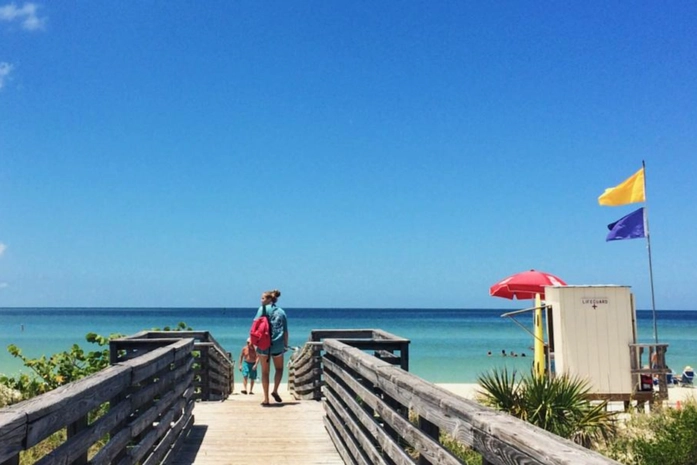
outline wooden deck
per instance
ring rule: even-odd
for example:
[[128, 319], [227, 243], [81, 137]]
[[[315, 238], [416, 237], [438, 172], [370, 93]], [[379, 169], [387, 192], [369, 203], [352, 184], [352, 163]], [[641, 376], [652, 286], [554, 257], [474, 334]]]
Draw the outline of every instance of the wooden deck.
[[[285, 402], [278, 404], [271, 400], [272, 407], [261, 407], [261, 386], [257, 382], [254, 395], [242, 395], [238, 391], [222, 402], [197, 402], [193, 412], [195, 422], [191, 432], [171, 463], [178, 465], [192, 464], [205, 465], [217, 465], [221, 464], [272, 465], [344, 464], [333, 444], [323, 422], [324, 411], [321, 401], [295, 401], [283, 386], [279, 393]], [[236, 390], [242, 389], [238, 383]]]

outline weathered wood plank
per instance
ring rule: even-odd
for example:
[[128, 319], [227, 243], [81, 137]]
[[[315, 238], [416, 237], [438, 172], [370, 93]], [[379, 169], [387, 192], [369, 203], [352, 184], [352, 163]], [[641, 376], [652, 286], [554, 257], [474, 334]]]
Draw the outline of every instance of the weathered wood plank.
[[197, 402], [194, 410], [195, 424], [175, 457], [168, 458], [167, 463], [177, 464], [216, 465], [235, 463], [250, 465], [338, 465], [343, 463], [322, 421], [324, 416], [322, 403], [314, 401], [301, 402], [292, 400], [284, 384], [279, 392], [285, 402], [265, 408], [260, 406], [261, 398], [260, 394], [252, 395], [233, 394], [225, 402]]
[[172, 337], [170, 332], [170, 337], [158, 339], [143, 338], [137, 339], [130, 338], [118, 339], [110, 341], [110, 360], [112, 364], [127, 361], [144, 355], [158, 348], [167, 346], [182, 340], [182, 337]]
[[170, 424], [181, 415], [184, 403], [182, 398], [168, 410], [164, 414], [157, 425], [150, 429], [136, 446], [131, 448], [128, 453], [121, 463], [139, 463], [147, 455], [170, 428]]
[[320, 382], [319, 380], [314, 380], [312, 381], [298, 386], [297, 384], [295, 387], [295, 392], [301, 394], [305, 393], [306, 394], [311, 392], [314, 393], [318, 386]]
[[380, 350], [400, 350], [402, 343], [397, 341], [384, 339], [329, 339], [324, 341], [337, 341], [345, 344], [349, 346], [361, 349]]
[[339, 432], [336, 427], [326, 415], [323, 420], [326, 428], [335, 446], [345, 465], [357, 465], [343, 440], [339, 434]]
[[20, 411], [9, 409], [3, 409], [0, 413], [0, 438], [3, 438], [0, 442], [0, 463], [4, 463], [12, 457], [16, 456], [23, 448], [23, 441], [26, 434], [27, 426], [28, 422], [26, 414]]
[[154, 375], [175, 362], [175, 355], [180, 354], [185, 354], [193, 349], [193, 339], [185, 339], [173, 343], [168, 346], [156, 349], [135, 359], [121, 363], [118, 365], [131, 366], [133, 370], [132, 375], [131, 384], [135, 385]]
[[9, 407], [11, 408], [6, 408], [0, 409], [0, 437], [4, 437], [11, 432], [26, 425], [28, 421], [27, 414], [18, 409]]
[[27, 416], [28, 424], [25, 447], [32, 447], [50, 435], [87, 414], [98, 406], [112, 398], [127, 386], [130, 375], [129, 370], [123, 367], [110, 367], [91, 376], [60, 387], [43, 395], [12, 406], [11, 409], [24, 412]]
[[145, 337], [153, 339], [166, 339], [175, 337], [178, 339], [186, 338], [185, 339], [191, 338], [197, 341], [214, 342], [211, 341], [212, 337], [208, 331], [197, 331], [193, 330], [179, 331], [155, 331], [151, 330], [145, 332]]
[[[438, 457], [438, 463], [453, 465], [461, 464], [461, 462], [444, 451], [437, 442], [416, 429], [412, 424], [366, 388], [350, 377], [335, 365], [331, 369], [331, 376], [326, 376], [325, 381], [328, 387], [337, 392], [337, 396], [349, 407], [355, 416], [359, 418], [364, 427], [370, 431], [372, 435], [378, 439], [381, 447], [388, 452], [391, 458], [400, 464], [405, 465], [413, 463], [411, 457], [403, 451], [383, 429], [376, 427], [375, 420], [367, 415], [353, 399], [358, 397], [380, 415], [380, 418], [391, 426], [417, 450], [428, 457], [432, 461]], [[347, 384], [351, 391], [346, 390], [331, 377], [334, 376]], [[327, 394], [327, 399], [339, 400]]]
[[321, 363], [319, 357], [315, 357], [308, 359], [307, 363], [300, 365], [294, 363], [291, 365], [294, 369], [294, 376], [298, 378], [302, 377], [310, 373], [317, 373], [321, 372]]
[[201, 348], [205, 347], [211, 355], [220, 365], [228, 364], [232, 362], [227, 352], [226, 352], [219, 346], [213, 343], [197, 343], [197, 348]]
[[[356, 422], [352, 422], [346, 408], [339, 408], [340, 405], [339, 398], [334, 395], [335, 391], [340, 398], [341, 396], [337, 384], [331, 379], [332, 389], [326, 391], [325, 412], [332, 412], [332, 416], [338, 416], [341, 420], [340, 428], [351, 433], [360, 444], [364, 452], [372, 463], [381, 465], [386, 463], [373, 443], [373, 439], [378, 443], [383, 450], [388, 450], [402, 456], [405, 460], [410, 460], [407, 454], [397, 448], [396, 445], [375, 422], [358, 404], [352, 397], [348, 396], [343, 398], [344, 402], [371, 436], [367, 437]], [[333, 421], [337, 426], [339, 428], [339, 421]]]
[[311, 391], [312, 392], [300, 393], [294, 393], [293, 396], [296, 400], [308, 401], [311, 400], [317, 400], [317, 396], [315, 392]]
[[82, 431], [61, 445], [36, 463], [36, 465], [42, 465], [67, 463], [71, 463], [82, 454], [88, 451], [91, 446], [110, 431], [114, 426], [126, 418], [131, 412], [131, 406], [129, 401], [125, 400], [117, 405], [104, 415], [93, 423], [90, 428]]
[[191, 378], [193, 378], [193, 374], [190, 370], [194, 363], [194, 361], [191, 357], [185, 364], [173, 370], [162, 375], [157, 382], [148, 385], [141, 388], [131, 396], [134, 409], [143, 405], [157, 395], [171, 388], [172, 384], [177, 380], [183, 378], [187, 373], [191, 373]]
[[168, 429], [155, 447], [151, 454], [143, 463], [143, 465], [151, 465], [160, 464], [163, 458], [174, 446], [179, 438], [183, 428], [188, 422], [191, 416], [185, 414], [173, 422], [172, 426]]
[[211, 383], [211, 384], [224, 385], [224, 384], [226, 380], [224, 377], [212, 370], [209, 370], [209, 379]]
[[342, 339], [343, 338], [360, 338], [369, 339], [373, 338], [374, 329], [312, 329], [310, 336], [310, 341], [319, 341], [326, 338]]
[[309, 371], [302, 375], [295, 375], [295, 383], [299, 385], [308, 384], [313, 384], [320, 379], [321, 371], [316, 368]]
[[364, 452], [361, 441], [365, 441], [365, 436], [358, 436], [351, 434], [344, 423], [333, 409], [330, 408], [325, 410], [326, 415], [336, 435], [340, 437], [344, 447], [348, 450], [351, 456], [351, 462], [361, 465], [373, 465], [368, 457]]
[[94, 465], [104, 465], [111, 464], [114, 460], [127, 446], [131, 439], [130, 430], [128, 429], [123, 429], [111, 437], [109, 442], [97, 452], [90, 462]]
[[307, 344], [301, 349], [299, 354], [293, 358], [292, 362], [294, 366], [301, 367], [310, 364], [315, 361], [321, 351], [322, 347], [321, 342], [319, 342], [314, 345]]
[[381, 329], [373, 329], [373, 337], [377, 339], [389, 339], [400, 342], [409, 344], [410, 340], [405, 338], [400, 337], [392, 333], [385, 331]]
[[195, 422], [195, 418], [191, 413], [188, 405], [184, 415], [173, 428], [173, 432], [177, 433], [177, 437], [170, 449], [166, 451], [166, 455], [160, 457], [159, 454], [151, 459], [149, 459], [142, 465], [147, 465], [164, 464], [172, 462], [173, 459], [178, 456], [180, 450], [184, 445], [185, 441], [184, 438], [186, 438], [190, 432]]
[[171, 409], [176, 404], [185, 387], [180, 386], [164, 395], [158, 402], [153, 405], [130, 423], [131, 436], [135, 437], [139, 435], [148, 428], [151, 428], [153, 423], [165, 412]]

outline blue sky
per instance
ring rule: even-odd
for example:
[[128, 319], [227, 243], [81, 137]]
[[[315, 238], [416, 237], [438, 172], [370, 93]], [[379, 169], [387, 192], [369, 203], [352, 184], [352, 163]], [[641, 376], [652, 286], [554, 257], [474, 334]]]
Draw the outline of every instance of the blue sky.
[[0, 306], [257, 306], [260, 291], [279, 288], [286, 307], [383, 307], [510, 308], [528, 304], [489, 297], [488, 286], [513, 273], [533, 268], [554, 273], [571, 284], [619, 284], [632, 286], [638, 308], [651, 309], [647, 242], [641, 239], [605, 243], [606, 225], [641, 206], [600, 207], [596, 197], [637, 171], [645, 159], [656, 307], [660, 309], [696, 309], [697, 259], [697, 124], [697, 2], [581, 2], [570, 6], [545, 2], [298, 2], [0, 2]]

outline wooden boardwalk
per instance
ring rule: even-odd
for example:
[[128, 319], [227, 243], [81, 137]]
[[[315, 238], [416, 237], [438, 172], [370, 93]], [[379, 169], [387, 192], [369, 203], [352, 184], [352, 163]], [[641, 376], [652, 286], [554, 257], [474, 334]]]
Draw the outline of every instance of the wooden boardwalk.
[[222, 464], [267, 465], [344, 464], [324, 426], [323, 418], [324, 412], [322, 404], [316, 401], [295, 401], [283, 386], [279, 393], [285, 402], [278, 404], [271, 400], [272, 407], [261, 407], [261, 387], [258, 382], [253, 395], [233, 394], [224, 402], [198, 402], [193, 411], [195, 422], [191, 432], [171, 463], [178, 465], [218, 465]]

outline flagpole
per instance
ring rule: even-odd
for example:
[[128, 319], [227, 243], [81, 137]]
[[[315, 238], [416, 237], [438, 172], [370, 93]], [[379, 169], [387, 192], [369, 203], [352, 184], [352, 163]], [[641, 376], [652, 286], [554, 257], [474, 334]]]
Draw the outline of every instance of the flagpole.
[[650, 237], [648, 214], [646, 188], [646, 174], [645, 161], [642, 159], [642, 165], [644, 172], [644, 195], [645, 199], [644, 216], [648, 255], [650, 282], [652, 306], [653, 330], [654, 342], [658, 345], [658, 340], [656, 316], [656, 312], [654, 288], [652, 265], [652, 261]]

